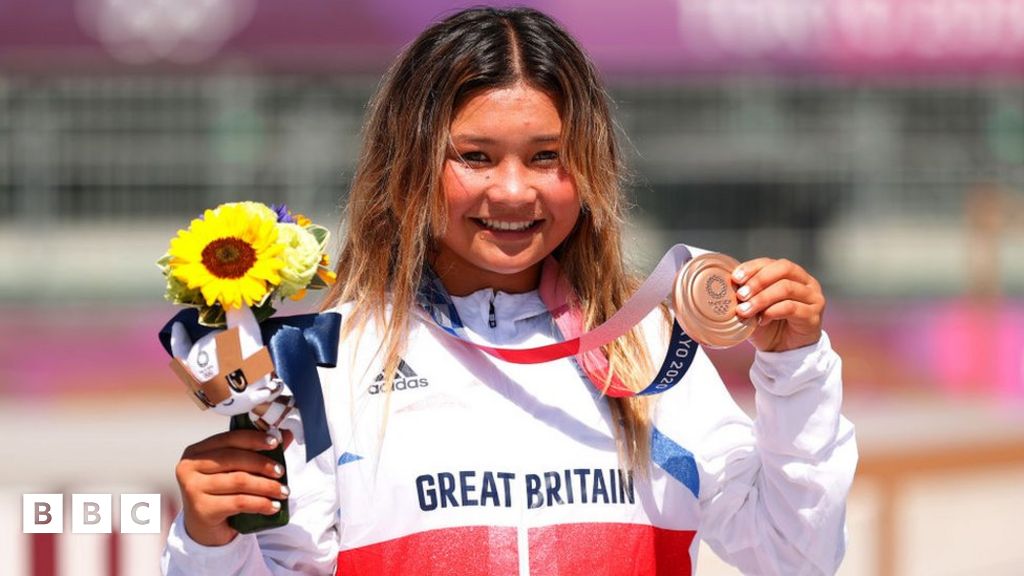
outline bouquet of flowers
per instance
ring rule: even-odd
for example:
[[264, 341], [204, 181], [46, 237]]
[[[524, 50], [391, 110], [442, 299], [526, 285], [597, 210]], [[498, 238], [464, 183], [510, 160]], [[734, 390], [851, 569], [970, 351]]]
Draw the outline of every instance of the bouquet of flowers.
[[273, 301], [286, 299], [299, 300], [305, 296], [307, 289], [327, 288], [335, 279], [325, 251], [330, 232], [300, 214], [293, 214], [283, 205], [267, 206], [256, 201], [221, 204], [192, 221], [187, 230], [179, 230], [177, 236], [170, 241], [170, 249], [157, 263], [167, 280], [166, 298], [175, 304], [194, 306], [199, 309], [201, 323], [208, 326], [225, 326], [227, 310], [249, 306], [259, 322], [274, 314]]
[[[295, 430], [296, 440], [305, 444], [308, 460], [329, 446], [316, 366], [333, 366], [335, 349], [329, 341], [340, 319], [336, 314], [310, 315], [270, 320], [276, 301], [302, 299], [309, 289], [325, 288], [335, 281], [325, 249], [330, 233], [324, 228], [282, 206], [250, 202], [226, 203], [207, 211], [170, 240], [169, 251], [157, 262], [166, 279], [166, 299], [189, 308], [175, 316], [161, 332], [161, 341], [173, 357], [171, 368], [186, 383], [199, 406], [232, 417], [232, 428], [256, 428], [281, 437], [278, 429], [296, 406], [302, 415], [302, 426]], [[287, 523], [287, 502], [283, 500], [280, 512], [270, 517], [241, 513], [230, 521], [241, 532], [250, 532]], [[281, 445], [266, 454], [284, 464]]]

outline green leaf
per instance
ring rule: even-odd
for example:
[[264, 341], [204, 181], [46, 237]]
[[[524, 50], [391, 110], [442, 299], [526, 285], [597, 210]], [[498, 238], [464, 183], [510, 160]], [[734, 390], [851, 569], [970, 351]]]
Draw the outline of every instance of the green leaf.
[[277, 310], [268, 301], [261, 305], [253, 308], [253, 312], [257, 322], [262, 322], [270, 318]]
[[325, 227], [315, 224], [311, 224], [305, 229], [315, 236], [314, 237], [323, 249], [330, 237], [330, 232]]
[[325, 288], [329, 285], [325, 282], [318, 275], [314, 275], [311, 280], [307, 288], [310, 289], [321, 289]]
[[215, 305], [213, 306], [204, 306], [199, 308], [199, 324], [210, 327], [226, 327], [226, 314], [223, 308], [219, 305]]
[[195, 305], [199, 306], [205, 304], [199, 289], [188, 289], [187, 284], [172, 275], [168, 274], [166, 277], [166, 289], [164, 298], [176, 304]]

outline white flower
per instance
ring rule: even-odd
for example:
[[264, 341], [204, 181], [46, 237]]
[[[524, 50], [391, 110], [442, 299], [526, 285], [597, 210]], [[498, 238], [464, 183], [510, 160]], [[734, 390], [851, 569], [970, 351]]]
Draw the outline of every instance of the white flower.
[[284, 262], [284, 266], [279, 271], [281, 282], [277, 289], [277, 296], [283, 299], [300, 293], [307, 288], [313, 277], [316, 273], [321, 260], [322, 254], [321, 246], [312, 233], [297, 224], [289, 223], [278, 223], [278, 243], [285, 247], [280, 257]]

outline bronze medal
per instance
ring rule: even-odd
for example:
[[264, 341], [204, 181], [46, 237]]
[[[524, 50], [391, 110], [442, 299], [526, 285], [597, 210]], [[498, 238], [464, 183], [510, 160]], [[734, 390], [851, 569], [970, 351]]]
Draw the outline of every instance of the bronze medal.
[[703, 345], [713, 348], [728, 348], [746, 340], [756, 328], [756, 319], [743, 320], [736, 315], [737, 295], [731, 280], [732, 271], [740, 264], [737, 260], [719, 253], [709, 253], [695, 257], [686, 264], [676, 277], [673, 298], [676, 318], [685, 332], [692, 338]]

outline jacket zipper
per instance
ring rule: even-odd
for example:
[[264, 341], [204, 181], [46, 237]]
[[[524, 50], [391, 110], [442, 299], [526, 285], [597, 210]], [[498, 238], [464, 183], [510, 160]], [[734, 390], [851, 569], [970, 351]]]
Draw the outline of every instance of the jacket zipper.
[[489, 310], [488, 321], [489, 327], [493, 329], [497, 326], [495, 306], [494, 305], [494, 295], [493, 292], [489, 304]]

